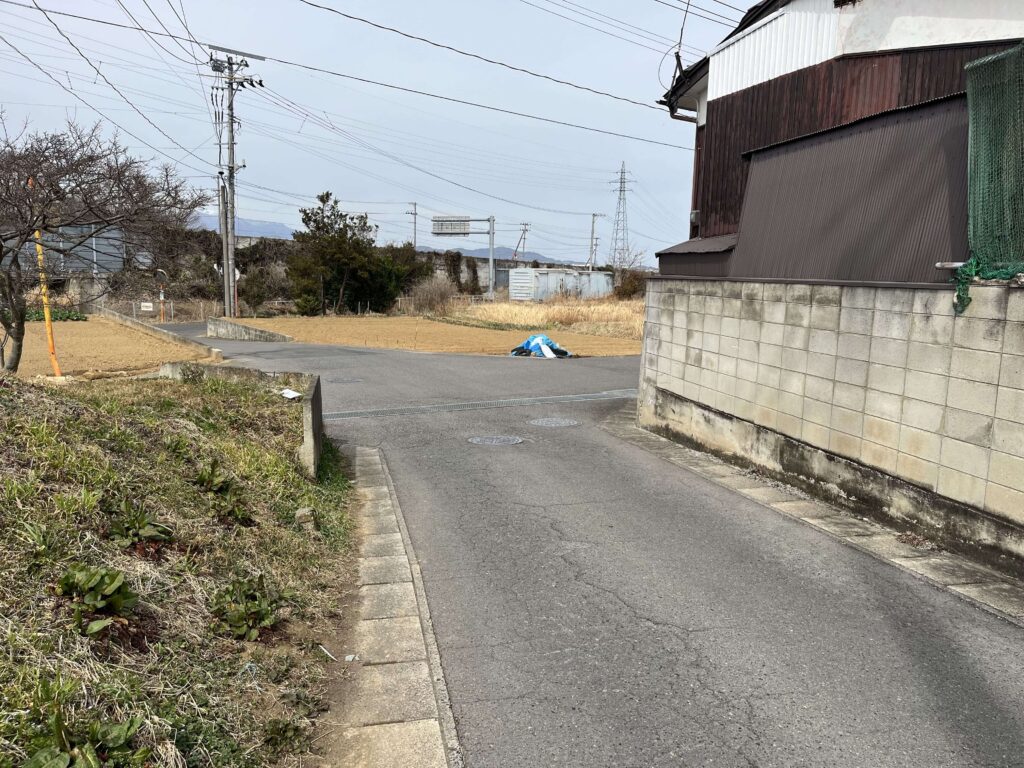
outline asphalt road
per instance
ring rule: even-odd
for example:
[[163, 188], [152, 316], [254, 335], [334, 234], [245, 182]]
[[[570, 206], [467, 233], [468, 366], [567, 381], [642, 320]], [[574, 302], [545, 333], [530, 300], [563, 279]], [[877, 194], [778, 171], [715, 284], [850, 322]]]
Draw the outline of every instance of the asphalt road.
[[[336, 419], [328, 423], [331, 435], [355, 444], [381, 446], [389, 464], [421, 567], [460, 738], [469, 767], [834, 766], [853, 767], [1024, 766], [1024, 631], [930, 585], [613, 437], [597, 426], [623, 399]], [[637, 385], [637, 358], [545, 361], [217, 341], [217, 346], [267, 370], [314, 370], [323, 376], [326, 410], [332, 412], [623, 390]], [[469, 437], [512, 434], [525, 440], [515, 446], [476, 446]], [[528, 421], [549, 415], [579, 420], [579, 427], [533, 427]]]

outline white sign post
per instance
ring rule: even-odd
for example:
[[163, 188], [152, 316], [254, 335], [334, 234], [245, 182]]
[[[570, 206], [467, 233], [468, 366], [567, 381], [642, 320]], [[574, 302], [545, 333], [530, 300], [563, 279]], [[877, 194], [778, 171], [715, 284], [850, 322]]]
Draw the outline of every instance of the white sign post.
[[[489, 238], [489, 253], [488, 276], [489, 280], [487, 298], [493, 301], [494, 297], [495, 277], [494, 251], [495, 245], [495, 216], [484, 219], [473, 219], [467, 216], [434, 216], [432, 220], [432, 234], [439, 237], [452, 236], [452, 237], [467, 236], [474, 234], [487, 234]], [[487, 231], [472, 230], [471, 223], [488, 223]]]

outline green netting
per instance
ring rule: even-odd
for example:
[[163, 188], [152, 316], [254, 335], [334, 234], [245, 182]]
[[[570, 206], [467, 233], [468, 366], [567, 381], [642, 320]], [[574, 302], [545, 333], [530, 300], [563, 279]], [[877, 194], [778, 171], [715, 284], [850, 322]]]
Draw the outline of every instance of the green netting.
[[969, 286], [975, 279], [993, 280], [1010, 279], [1024, 271], [1024, 45], [973, 62], [966, 67], [970, 125], [969, 154], [969, 240], [972, 258], [957, 272], [957, 311], [962, 312], [970, 303]]

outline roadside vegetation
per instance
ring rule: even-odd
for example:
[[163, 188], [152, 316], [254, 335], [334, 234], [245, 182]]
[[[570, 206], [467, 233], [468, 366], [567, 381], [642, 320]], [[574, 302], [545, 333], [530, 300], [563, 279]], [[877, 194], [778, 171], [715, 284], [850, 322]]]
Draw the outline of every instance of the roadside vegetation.
[[642, 338], [644, 309], [643, 299], [619, 300], [611, 297], [606, 299], [584, 300], [567, 298], [541, 303], [504, 301], [451, 306], [448, 319], [460, 323], [504, 330], [542, 331], [561, 330], [581, 334], [638, 340]]
[[[348, 485], [334, 453], [327, 454], [318, 483], [305, 478], [295, 456], [301, 437], [301, 409], [265, 387], [199, 378], [189, 381], [101, 381], [52, 390], [0, 376], [0, 630], [5, 638], [0, 670], [0, 765], [4, 767], [240, 766], [295, 765], [308, 744], [311, 722], [322, 709], [326, 656], [318, 644], [338, 620], [349, 559]], [[296, 511], [312, 509], [312, 524], [297, 523]]]

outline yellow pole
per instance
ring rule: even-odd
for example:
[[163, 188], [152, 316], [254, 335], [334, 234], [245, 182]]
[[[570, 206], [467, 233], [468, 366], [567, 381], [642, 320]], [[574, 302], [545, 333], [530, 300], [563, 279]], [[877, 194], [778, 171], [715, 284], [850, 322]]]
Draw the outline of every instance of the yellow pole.
[[[61, 376], [61, 370], [56, 356], [51, 314], [49, 302], [48, 287], [45, 270], [45, 262], [41, 231], [37, 228], [34, 233], [41, 290], [41, 296], [43, 304], [45, 325], [47, 337], [49, 354], [54, 376]], [[34, 187], [34, 179], [30, 177], [28, 181], [29, 190]]]
[[35, 230], [35, 242], [39, 272], [41, 294], [49, 354], [54, 376], [61, 377], [61, 370], [56, 355], [51, 313], [49, 301], [48, 286], [45, 269], [44, 251], [42, 243], [42, 238], [40, 230]]

